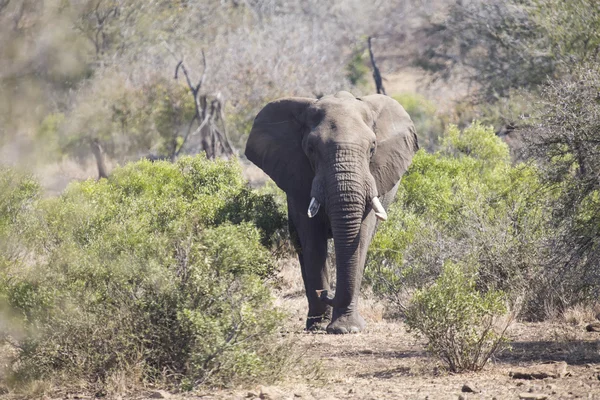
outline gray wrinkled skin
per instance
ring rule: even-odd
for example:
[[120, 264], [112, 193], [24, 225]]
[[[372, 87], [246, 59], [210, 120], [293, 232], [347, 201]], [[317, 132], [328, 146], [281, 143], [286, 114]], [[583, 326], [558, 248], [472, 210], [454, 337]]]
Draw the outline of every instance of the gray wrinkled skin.
[[[387, 218], [385, 211], [395, 196], [401, 176], [407, 170], [419, 145], [414, 126], [406, 111], [394, 100], [384, 95], [373, 95], [357, 98], [345, 91], [317, 100], [306, 98], [285, 98], [267, 104], [256, 117], [248, 141], [245, 153], [247, 158], [268, 174], [287, 195], [289, 224], [290, 233], [299, 257], [309, 306], [306, 328], [312, 330], [326, 328], [328, 333], [355, 333], [364, 329], [366, 321], [358, 314], [357, 305], [367, 251], [379, 220]], [[326, 271], [327, 239], [334, 238], [337, 271], [335, 296], [329, 295], [330, 285]], [[375, 201], [376, 212], [373, 208], [373, 198], [378, 198], [381, 204]]]

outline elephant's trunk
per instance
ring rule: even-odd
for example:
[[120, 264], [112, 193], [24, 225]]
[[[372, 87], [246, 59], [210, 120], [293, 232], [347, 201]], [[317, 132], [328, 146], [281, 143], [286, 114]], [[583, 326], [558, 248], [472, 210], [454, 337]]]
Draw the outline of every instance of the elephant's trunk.
[[336, 254], [336, 292], [334, 298], [328, 298], [325, 292], [320, 297], [323, 301], [335, 308], [347, 308], [358, 293], [362, 277], [362, 272], [360, 264], [360, 237], [362, 221], [365, 213], [367, 193], [365, 174], [365, 168], [356, 161], [349, 161], [348, 158], [357, 160], [356, 154], [350, 154], [346, 157], [338, 152], [333, 163], [332, 173], [327, 178], [327, 211], [331, 224]]

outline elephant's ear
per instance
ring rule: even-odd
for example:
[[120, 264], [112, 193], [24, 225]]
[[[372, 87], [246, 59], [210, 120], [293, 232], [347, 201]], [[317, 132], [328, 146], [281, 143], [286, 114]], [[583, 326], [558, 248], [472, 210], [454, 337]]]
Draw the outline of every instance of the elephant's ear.
[[302, 115], [308, 106], [317, 100], [307, 98], [285, 98], [267, 104], [258, 114], [255, 119], [248, 139], [245, 151], [246, 157], [260, 168], [275, 181], [278, 186], [288, 194], [294, 193], [304, 195], [309, 195], [314, 173], [302, 147], [302, 140], [307, 128], [304, 124]]
[[369, 105], [373, 111], [374, 121], [373, 129], [377, 138], [377, 149], [370, 163], [370, 170], [376, 182], [379, 196], [386, 193], [392, 189], [409, 167], [413, 157], [419, 147], [415, 127], [409, 115], [399, 103], [390, 97], [382, 95], [371, 95], [360, 98]]

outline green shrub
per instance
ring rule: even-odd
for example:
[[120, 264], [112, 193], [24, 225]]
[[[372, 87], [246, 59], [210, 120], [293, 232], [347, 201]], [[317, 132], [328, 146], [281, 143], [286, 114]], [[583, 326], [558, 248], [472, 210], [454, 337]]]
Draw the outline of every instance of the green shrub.
[[[600, 174], [600, 105], [598, 94], [600, 90], [600, 69], [595, 62], [582, 67], [573, 68], [573, 74], [548, 83], [542, 90], [543, 105], [536, 116], [537, 122], [522, 130], [527, 143], [526, 153], [538, 162], [542, 177], [548, 191], [555, 191], [559, 194], [549, 199], [553, 210], [551, 222], [554, 233], [552, 254], [544, 265], [547, 295], [539, 299], [540, 306], [544, 303], [547, 308], [558, 312], [582, 302], [592, 303], [597, 301], [600, 291], [600, 182], [597, 178]], [[560, 7], [573, 9], [574, 4], [588, 4], [583, 10], [589, 11], [593, 8], [600, 11], [598, 4], [593, 2], [578, 1]], [[557, 34], [570, 34], [564, 29], [557, 29]], [[546, 0], [539, 3], [560, 3]], [[598, 39], [591, 37], [592, 42]]]
[[0, 234], [4, 233], [10, 226], [17, 222], [20, 215], [26, 211], [28, 206], [39, 196], [40, 186], [31, 176], [27, 175], [21, 174], [14, 170], [9, 168], [0, 167]]
[[[115, 170], [109, 179], [71, 184], [61, 196], [38, 201], [20, 227], [23, 255], [0, 268], [0, 312], [11, 318], [12, 327], [0, 326], [5, 338], [16, 337], [18, 352], [11, 365], [12, 384], [35, 379], [64, 379], [67, 384], [79, 379], [102, 387], [116, 374], [131, 374], [149, 382], [165, 382], [187, 388], [203, 383], [222, 385], [277, 377], [287, 357], [275, 335], [280, 327], [282, 315], [274, 305], [269, 289], [262, 281], [273, 272], [274, 258], [264, 244], [275, 231], [283, 229], [284, 218], [272, 198], [247, 190], [236, 160], [211, 162], [199, 156], [194, 158], [185, 157], [175, 163], [140, 161]], [[246, 209], [245, 215], [232, 214], [231, 210]]]
[[494, 133], [492, 129], [476, 123], [462, 131], [451, 125], [442, 139], [440, 150], [434, 154], [418, 151], [408, 172], [403, 178], [396, 201], [390, 208], [388, 221], [381, 225], [370, 247], [366, 276], [376, 291], [395, 300], [402, 312], [412, 292], [430, 284], [441, 274], [442, 266], [447, 262], [475, 264], [478, 270], [477, 284], [481, 290], [496, 289], [503, 290], [511, 298], [525, 298], [526, 302], [534, 296], [536, 279], [541, 277], [543, 261], [547, 255], [547, 223], [550, 211], [546, 203], [552, 192], [543, 191], [536, 167], [525, 164], [511, 165], [508, 147]]
[[402, 105], [410, 116], [414, 123], [419, 139], [420, 147], [430, 152], [437, 150], [439, 143], [439, 139], [443, 132], [443, 123], [436, 114], [436, 109], [435, 105], [422, 96], [415, 93], [402, 93], [391, 96]]
[[406, 313], [406, 322], [410, 329], [425, 337], [428, 341], [428, 350], [447, 364], [451, 372], [476, 371], [481, 370], [492, 355], [502, 348], [505, 341], [504, 334], [510, 320], [501, 321], [507, 314], [502, 292], [492, 290], [482, 295], [476, 288], [476, 280], [472, 273], [470, 274], [460, 265], [449, 262], [444, 265], [443, 271], [434, 284], [415, 293]]
[[366, 63], [365, 56], [364, 58], [365, 48], [358, 47], [353, 50], [351, 54], [348, 62], [345, 68], [346, 73], [346, 77], [354, 87], [365, 87], [368, 83], [368, 79], [370, 70]]
[[40, 186], [31, 176], [17, 172], [16, 170], [4, 167], [0, 167], [0, 269], [14, 261], [19, 255], [21, 248], [18, 237], [21, 228], [19, 223], [27, 216], [32, 206], [40, 196]]

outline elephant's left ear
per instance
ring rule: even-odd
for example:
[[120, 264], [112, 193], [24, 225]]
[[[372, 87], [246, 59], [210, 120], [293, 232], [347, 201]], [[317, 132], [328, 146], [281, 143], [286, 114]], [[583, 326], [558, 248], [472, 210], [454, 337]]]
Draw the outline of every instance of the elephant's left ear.
[[415, 127], [409, 115], [399, 103], [390, 97], [382, 95], [369, 95], [360, 99], [369, 104], [374, 114], [374, 125], [373, 129], [377, 138], [377, 149], [371, 160], [370, 169], [377, 185], [378, 195], [386, 193], [394, 187], [411, 164], [413, 156], [419, 148]]

